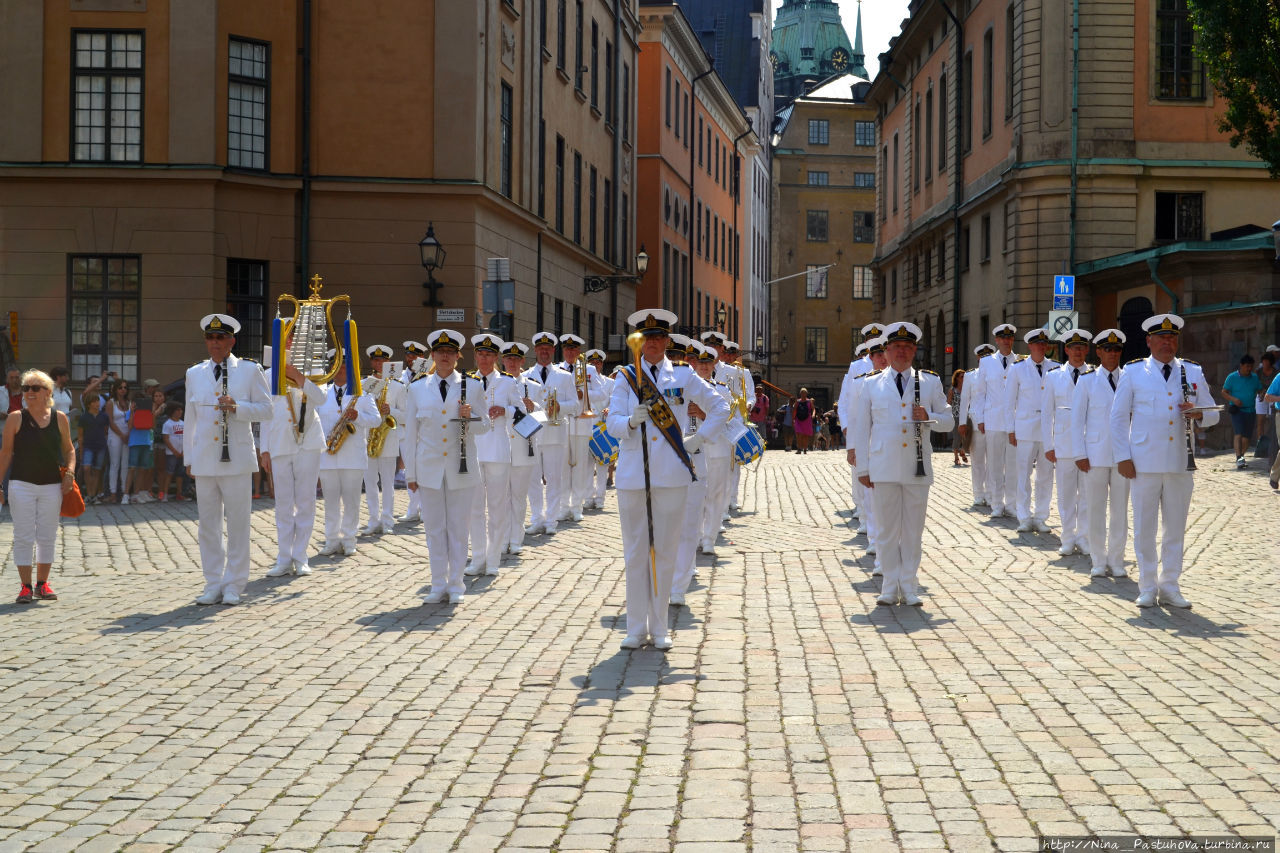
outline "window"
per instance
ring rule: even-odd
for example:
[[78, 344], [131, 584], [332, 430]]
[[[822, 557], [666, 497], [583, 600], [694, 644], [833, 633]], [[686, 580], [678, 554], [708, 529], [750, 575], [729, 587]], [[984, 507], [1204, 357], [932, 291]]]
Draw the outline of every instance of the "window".
[[605, 40], [605, 118], [606, 124], [611, 127], [615, 124], [616, 118], [614, 112], [616, 90], [615, 92], [616, 82], [614, 76], [613, 45], [611, 41]]
[[688, 149], [690, 146], [689, 136], [692, 131], [692, 118], [691, 118], [689, 94], [687, 93], [684, 95], [683, 108], [681, 115], [685, 116], [686, 128], [687, 131], [684, 140], [684, 148]]
[[1014, 201], [1006, 201], [1004, 207], [1004, 226], [1002, 229], [1002, 253], [1007, 254], [1010, 248], [1009, 243], [1010, 232], [1012, 228], [1014, 212]]
[[921, 180], [921, 152], [923, 147], [921, 143], [922, 109], [921, 99], [917, 96], [914, 113], [914, 121], [912, 125], [912, 151], [913, 155], [912, 168], [913, 177], [912, 182], [915, 190], [919, 191]]
[[581, 246], [582, 240], [582, 161], [581, 152], [575, 152], [573, 160], [573, 241]]
[[821, 265], [808, 264], [806, 268], [806, 298], [820, 298], [824, 299], [828, 297], [827, 278], [828, 270]]
[[826, 171], [807, 171], [807, 183], [811, 186], [827, 186], [829, 183], [829, 173]]
[[630, 142], [630, 71], [629, 64], [624, 63], [622, 67], [622, 97], [620, 103], [622, 126], [622, 134], [624, 142]]
[[710, 234], [711, 252], [711, 262], [716, 265], [719, 261], [719, 244], [718, 235], [720, 228], [718, 215], [714, 216]]
[[714, 162], [714, 179], [718, 184], [721, 180], [721, 168], [722, 160], [720, 148], [720, 141], [718, 135], [714, 140], [715, 153]]
[[893, 148], [891, 164], [892, 172], [892, 209], [895, 214], [898, 210], [899, 204], [899, 134], [895, 132], [893, 138]]
[[562, 299], [556, 299], [554, 305], [554, 311], [553, 330], [558, 337], [565, 333], [564, 322], [564, 303]]
[[547, 48], [547, 0], [539, 0], [539, 30], [540, 46], [544, 52]]
[[985, 263], [990, 259], [991, 233], [991, 218], [989, 214], [985, 214], [981, 217], [980, 224], [980, 262]]
[[874, 281], [871, 268], [863, 266], [853, 267], [853, 280], [852, 299], [871, 299], [874, 291]]
[[1193, 51], [1195, 39], [1192, 23], [1186, 0], [1159, 0], [1157, 11], [1157, 97], [1168, 99], [1204, 99], [1204, 72], [1200, 61]]
[[137, 383], [140, 354], [140, 306], [141, 284], [139, 256], [93, 256], [71, 255], [69, 259], [70, 309], [68, 313], [70, 349], [70, 371], [73, 380], [82, 381], [108, 370], [116, 372], [120, 378]]
[[621, 193], [620, 214], [620, 237], [621, 241], [618, 247], [617, 256], [625, 260], [631, 257], [630, 251], [629, 234], [629, 202], [628, 193]]
[[963, 150], [967, 154], [972, 148], [972, 120], [973, 98], [972, 73], [972, 51], [964, 55], [962, 72], [963, 82], [961, 116], [961, 134]]
[[537, 180], [538, 203], [537, 213], [540, 218], [545, 218], [545, 160], [546, 152], [545, 148], [546, 134], [545, 119], [540, 119], [539, 124]]
[[1203, 239], [1203, 193], [1156, 192], [1155, 229], [1155, 238], [1156, 242], [1198, 241]]
[[597, 249], [597, 183], [598, 175], [596, 167], [590, 167], [588, 191], [589, 195], [588, 212], [588, 249], [594, 254]]
[[672, 256], [670, 244], [664, 241], [662, 247], [662, 305], [667, 306], [671, 305], [671, 272]]
[[682, 135], [682, 121], [683, 113], [681, 109], [681, 96], [682, 88], [678, 79], [675, 83], [675, 96], [676, 110], [674, 130], [674, 134], [677, 139], [680, 139]]
[[931, 285], [932, 275], [933, 249], [931, 248], [924, 253], [924, 263], [922, 284], [926, 289]]
[[875, 243], [875, 232], [872, 211], [854, 211], [853, 216], [854, 226], [853, 231], [853, 241], [857, 243]]
[[672, 72], [670, 67], [667, 67], [665, 73], [665, 98], [664, 103], [665, 123], [668, 128], [672, 127]]
[[700, 257], [702, 253], [702, 209], [701, 200], [695, 201], [695, 224], [694, 255]]
[[235, 38], [229, 41], [228, 132], [227, 162], [228, 166], [262, 170], [267, 168], [266, 140], [267, 136], [269, 47], [266, 43]]
[[512, 131], [513, 91], [511, 86], [504, 81], [501, 85], [501, 137], [500, 192], [509, 199], [512, 194], [512, 148], [513, 140]]
[[875, 145], [875, 125], [873, 121], [855, 121], [855, 145], [865, 147]]
[[142, 162], [143, 50], [143, 33], [139, 31], [75, 31], [73, 67], [73, 138], [72, 159], [76, 161], [123, 162]]
[[563, 137], [557, 133], [555, 153], [555, 197], [556, 201], [555, 222], [556, 229], [559, 233], [564, 234], [564, 179], [565, 157], [565, 142]]
[[805, 362], [818, 364], [825, 363], [827, 359], [827, 327], [806, 327], [805, 334]]
[[829, 144], [829, 120], [822, 120], [812, 119], [808, 121], [808, 144], [825, 145]]
[[567, 27], [566, 23], [567, 13], [567, 0], [558, 0], [557, 9], [557, 45], [556, 58], [557, 68], [561, 71], [565, 70], [567, 47]]
[[925, 103], [925, 127], [923, 135], [924, 155], [923, 171], [926, 182], [930, 181], [932, 177], [933, 149], [933, 132], [934, 110], [933, 102], [934, 98], [932, 88], [926, 92]]
[[603, 218], [604, 236], [603, 240], [604, 258], [609, 261], [614, 260], [614, 210], [612, 186], [611, 181], [606, 178], [603, 182], [604, 199], [603, 210]]
[[1011, 119], [1013, 112], [1014, 82], [1014, 8], [1012, 4], [1006, 9], [1005, 28], [1005, 109], [1004, 114], [1006, 120]]
[[697, 144], [696, 148], [697, 158], [697, 162], [699, 166], [704, 166], [703, 147], [703, 138], [704, 128], [702, 116], [698, 116], [697, 128]]
[[898, 271], [896, 268], [891, 272], [890, 283], [890, 301], [896, 304], [897, 299], [898, 281]]
[[947, 112], [948, 108], [947, 97], [948, 92], [946, 74], [940, 77], [939, 85], [937, 129], [937, 154], [938, 172], [946, 170], [947, 160], [947, 141], [948, 137], [947, 126]]
[[992, 130], [993, 94], [993, 31], [989, 29], [984, 33], [982, 59], [983, 65], [982, 98], [982, 134], [984, 139], [990, 135]]
[[573, 334], [581, 336], [581, 310], [580, 306], [574, 305], [572, 312], [572, 322], [571, 331]]
[[241, 322], [241, 330], [236, 336], [235, 350], [239, 355], [257, 359], [263, 351], [268, 323], [267, 308], [268, 266], [265, 261], [233, 259], [227, 259], [227, 313]]
[[[881, 182], [883, 184], [888, 167], [889, 157], [889, 149], [886, 144], [882, 149], [882, 154], [880, 160], [879, 167]], [[877, 194], [877, 203], [881, 217], [881, 221], [887, 220], [887, 207], [886, 200], [883, 193]]]
[[588, 312], [588, 319], [587, 332], [586, 336], [588, 349], [595, 348], [597, 340], [596, 335], [596, 316], [595, 312]]
[[964, 225], [962, 231], [960, 250], [960, 267], [961, 271], [968, 270], [970, 263], [970, 257], [971, 235], [969, 225]]
[[575, 6], [576, 16], [575, 45], [575, 60], [574, 73], [575, 87], [578, 92], [583, 91], [583, 76], [586, 69], [584, 62], [584, 15], [583, 0], [576, 0]]
[[598, 108], [599, 76], [599, 36], [597, 23], [593, 20], [591, 24], [590, 89], [590, 103], [592, 108]]
[[808, 210], [806, 214], [806, 240], [813, 242], [826, 242], [828, 238], [828, 210]]

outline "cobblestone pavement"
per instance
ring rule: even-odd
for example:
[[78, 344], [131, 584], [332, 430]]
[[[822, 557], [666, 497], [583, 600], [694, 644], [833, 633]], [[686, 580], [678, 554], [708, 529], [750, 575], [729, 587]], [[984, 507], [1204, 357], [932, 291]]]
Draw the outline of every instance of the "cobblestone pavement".
[[[459, 607], [420, 603], [428, 576], [420, 527], [363, 544], [353, 558], [315, 560], [311, 577], [266, 580], [275, 530], [269, 500], [254, 511], [253, 580], [241, 607], [195, 607], [200, 582], [192, 503], [94, 509], [64, 526], [53, 580], [62, 600], [0, 609], [0, 851], [219, 849], [714, 851], [1033, 850], [1038, 833], [1274, 834], [1280, 822], [1280, 513], [1261, 471], [1236, 472], [1227, 456], [1202, 460], [1192, 509], [1183, 589], [1195, 610], [1135, 609], [1133, 581], [1089, 581], [1087, 558], [1059, 558], [1056, 537], [1020, 534], [969, 509], [968, 472], [941, 453], [925, 536], [924, 608], [877, 608], [864, 540], [849, 528], [848, 471], [842, 452], [770, 453], [746, 481], [744, 513], [733, 521], [715, 564], [705, 557], [688, 607], [674, 610], [676, 648], [622, 653], [624, 589], [615, 503], [529, 548], [497, 578], [470, 579], [471, 593]], [[5, 595], [17, 589], [11, 559], [4, 573]], [[8, 518], [0, 526], [0, 554], [8, 551]]]

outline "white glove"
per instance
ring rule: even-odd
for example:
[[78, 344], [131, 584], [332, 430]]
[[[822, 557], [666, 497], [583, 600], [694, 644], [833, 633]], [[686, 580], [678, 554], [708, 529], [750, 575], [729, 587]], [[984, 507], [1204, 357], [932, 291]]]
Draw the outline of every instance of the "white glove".
[[647, 404], [639, 403], [633, 409], [628, 422], [632, 428], [636, 428], [649, 420], [650, 407]]
[[698, 433], [683, 438], [683, 444], [686, 450], [690, 454], [695, 453], [705, 442], [704, 436]]

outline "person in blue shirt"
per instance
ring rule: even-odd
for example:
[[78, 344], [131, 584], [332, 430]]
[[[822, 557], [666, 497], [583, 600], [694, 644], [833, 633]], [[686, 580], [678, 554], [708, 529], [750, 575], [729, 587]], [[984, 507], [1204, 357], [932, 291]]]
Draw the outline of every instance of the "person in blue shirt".
[[[1276, 412], [1280, 413], [1280, 373], [1276, 375], [1265, 392], [1264, 401], [1272, 404]], [[1270, 473], [1270, 485], [1272, 489], [1280, 489], [1280, 454], [1277, 454], [1275, 461], [1272, 466]], [[1277, 443], [1280, 443], [1280, 414], [1276, 414], [1275, 422]]]
[[1227, 410], [1231, 418], [1237, 470], [1247, 468], [1245, 454], [1252, 439], [1256, 420], [1255, 415], [1255, 403], [1261, 391], [1261, 380], [1253, 371], [1255, 359], [1247, 353], [1241, 357], [1238, 370], [1230, 374], [1226, 379], [1223, 386], [1223, 395], [1227, 402]]

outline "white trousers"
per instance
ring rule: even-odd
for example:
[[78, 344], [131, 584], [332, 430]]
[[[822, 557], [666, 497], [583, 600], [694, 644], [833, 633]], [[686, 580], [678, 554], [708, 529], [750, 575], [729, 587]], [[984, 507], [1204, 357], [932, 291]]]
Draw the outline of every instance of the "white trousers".
[[993, 510], [1012, 509], [1016, 487], [1011, 488], [1016, 469], [1016, 448], [1008, 443], [1008, 432], [988, 430], [985, 434], [987, 456], [988, 498]]
[[277, 566], [288, 567], [292, 562], [307, 563], [309, 542], [314, 529], [316, 510], [316, 488], [319, 474], [320, 450], [310, 450], [288, 455], [272, 457], [272, 476], [275, 489], [275, 508], [278, 543]]
[[61, 483], [39, 485], [19, 480], [10, 480], [7, 497], [11, 508], [13, 535], [13, 553], [15, 565], [22, 567], [31, 567], [34, 552], [36, 563], [41, 565], [53, 563], [62, 500]]
[[369, 526], [380, 525], [389, 531], [394, 525], [395, 474], [397, 465], [397, 456], [370, 458], [364, 473], [364, 487]]
[[107, 436], [109, 459], [107, 480], [103, 486], [103, 491], [109, 493], [125, 493], [128, 470], [128, 451], [127, 440], [119, 438], [114, 432], [109, 431]]
[[[1179, 581], [1183, 566], [1184, 538], [1194, 480], [1190, 473], [1145, 474], [1140, 471], [1130, 485], [1133, 514], [1134, 545], [1139, 571], [1139, 595], [1154, 592], [1179, 593]], [[1162, 518], [1163, 526], [1158, 561], [1156, 549], [1157, 520]]]
[[656, 638], [668, 634], [668, 608], [681, 527], [686, 507], [687, 486], [651, 488], [656, 574], [656, 585], [651, 579], [648, 527], [644, 489], [621, 489], [617, 490], [626, 577], [627, 636], [642, 638], [649, 634]]
[[592, 496], [594, 465], [589, 449], [590, 435], [586, 436], [570, 436], [568, 440], [572, 444], [574, 465], [567, 467], [570, 495], [566, 509], [580, 512], [584, 505]]
[[881, 594], [896, 600], [917, 595], [918, 574], [922, 553], [922, 540], [930, 486], [923, 485], [881, 482], [870, 489], [870, 501], [875, 507], [875, 514], [879, 523], [873, 540], [877, 549], [877, 560], [883, 572]]
[[1116, 467], [1092, 466], [1085, 476], [1085, 501], [1089, 505], [1088, 526], [1088, 540], [1093, 568], [1104, 568], [1119, 569], [1123, 567], [1123, 558], [1128, 536], [1128, 505], [1130, 482], [1119, 473]]
[[356, 541], [356, 531], [359, 520], [360, 491], [364, 475], [363, 469], [331, 469], [319, 471], [319, 476], [324, 496], [325, 517], [324, 522], [324, 538], [326, 547], [338, 544], [354, 548]]
[[728, 506], [737, 509], [740, 505], [740, 501], [739, 497], [740, 489], [740, 481], [744, 467], [739, 465], [734, 464], [732, 455], [730, 459], [731, 466], [728, 487]]
[[1054, 464], [1057, 488], [1058, 508], [1062, 526], [1060, 534], [1061, 542], [1066, 545], [1088, 546], [1087, 532], [1088, 528], [1089, 508], [1085, 493], [1085, 473], [1076, 468], [1075, 459], [1060, 459]]
[[483, 564], [495, 570], [499, 567], [503, 553], [510, 541], [510, 477], [512, 466], [506, 462], [481, 462], [480, 466], [481, 478], [480, 491], [473, 497], [470, 530], [470, 552], [473, 563]]
[[525, 466], [511, 466], [507, 500], [508, 505], [507, 516], [510, 525], [506, 539], [507, 544], [517, 546], [522, 544], [525, 536], [524, 526], [531, 486], [531, 482], [536, 470], [536, 466], [529, 465]]
[[862, 509], [866, 502], [864, 494], [864, 488], [859, 481], [856, 467], [851, 465], [850, 468], [852, 484], [851, 489], [851, 494], [852, 506], [854, 517], [860, 517]]
[[198, 540], [205, 583], [204, 594], [242, 593], [249, 579], [250, 523], [252, 496], [252, 475], [246, 473], [222, 476], [195, 476], [198, 507]]
[[416, 516], [420, 517], [421, 513], [421, 496], [420, 492], [410, 490], [409, 494], [406, 515], [410, 517]]
[[671, 588], [672, 593], [686, 591], [692, 579], [696, 563], [697, 547], [702, 526], [704, 507], [711, 505], [708, 496], [709, 475], [707, 469], [714, 460], [706, 459], [704, 454], [696, 454], [692, 457], [698, 474], [698, 480], [690, 482], [686, 492], [684, 511], [680, 523], [680, 536]]
[[594, 488], [592, 493], [592, 497], [598, 506], [603, 508], [604, 503], [606, 496], [608, 477], [608, 466], [598, 464], [594, 464]]
[[977, 430], [970, 420], [971, 447], [969, 453], [973, 498], [974, 502], [986, 501], [990, 504], [990, 496], [988, 479], [987, 448], [987, 436]]
[[[1042, 521], [1047, 520], [1050, 509], [1054, 476], [1053, 464], [1045, 458], [1043, 442], [1019, 440], [1016, 449], [1016, 509], [1018, 520], [1032, 519]], [[1034, 468], [1034, 506], [1032, 495], [1032, 478]]]
[[443, 591], [449, 594], [464, 593], [463, 576], [467, 555], [468, 531], [477, 487], [473, 486], [453, 490], [442, 481], [442, 489], [431, 489], [420, 486], [418, 491], [422, 493], [422, 513], [431, 577], [431, 592]]
[[528, 495], [532, 525], [544, 524], [550, 531], [556, 528], [558, 516], [564, 508], [567, 464], [567, 445], [557, 445], [547, 444], [538, 449], [539, 459], [535, 465]]
[[723, 515], [730, 499], [729, 484], [733, 474], [734, 459], [730, 456], [724, 457], [708, 457], [707, 463], [705, 499], [700, 510], [694, 506], [690, 497], [691, 508], [701, 516], [699, 539], [704, 546], [714, 545], [718, 537]]

